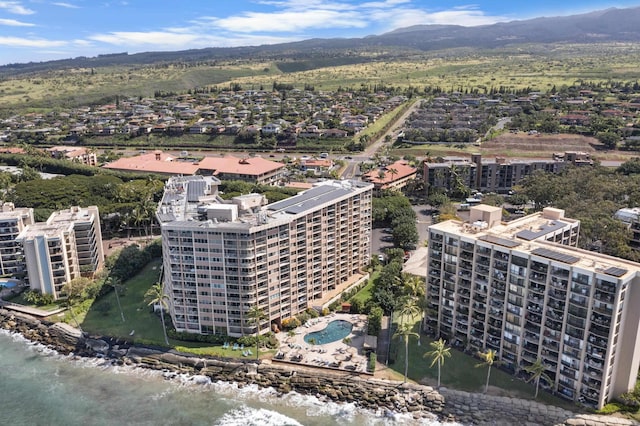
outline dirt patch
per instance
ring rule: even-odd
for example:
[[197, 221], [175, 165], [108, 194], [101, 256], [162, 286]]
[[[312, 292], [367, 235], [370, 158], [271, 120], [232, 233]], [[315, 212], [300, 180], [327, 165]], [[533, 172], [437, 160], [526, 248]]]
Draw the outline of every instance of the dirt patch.
[[486, 154], [493, 153], [498, 154], [502, 151], [510, 151], [514, 150], [526, 152], [526, 151], [545, 152], [554, 153], [552, 152], [578, 151], [592, 153], [599, 151], [602, 145], [598, 140], [592, 137], [587, 137], [579, 135], [567, 134], [550, 134], [552, 135], [540, 134], [532, 135], [521, 133], [516, 134], [508, 133], [499, 136], [489, 141], [481, 143], [481, 153]]
[[145, 246], [154, 240], [158, 236], [148, 237], [141, 237], [137, 237], [123, 238], [115, 238], [107, 240], [103, 240], [103, 248], [105, 256], [108, 256], [112, 254], [116, 251], [124, 248], [131, 245], [136, 244], [141, 247]]

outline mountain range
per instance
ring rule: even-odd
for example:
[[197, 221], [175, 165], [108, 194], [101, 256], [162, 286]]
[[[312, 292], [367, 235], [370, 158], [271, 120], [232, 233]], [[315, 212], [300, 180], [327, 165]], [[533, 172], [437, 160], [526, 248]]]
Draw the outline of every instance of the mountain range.
[[34, 63], [0, 65], [0, 75], [10, 75], [74, 67], [98, 67], [112, 65], [137, 65], [170, 62], [210, 61], [247, 58], [284, 60], [313, 58], [319, 56], [336, 58], [352, 56], [352, 60], [344, 59], [345, 63], [363, 61], [362, 57], [354, 52], [378, 51], [384, 50], [395, 56], [457, 48], [492, 49], [521, 44], [577, 43], [582, 44], [620, 42], [640, 42], [640, 7], [622, 9], [613, 8], [582, 14], [557, 17], [544, 17], [470, 27], [454, 25], [418, 25], [399, 29], [383, 34], [357, 38], [313, 39], [290, 43], [245, 47], [196, 49], [168, 52], [120, 53]]

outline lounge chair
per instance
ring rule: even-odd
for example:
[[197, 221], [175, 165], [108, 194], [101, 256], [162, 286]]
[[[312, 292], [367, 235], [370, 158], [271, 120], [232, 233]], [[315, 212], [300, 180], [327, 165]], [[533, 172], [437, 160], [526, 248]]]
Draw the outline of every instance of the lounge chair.
[[233, 351], [234, 349], [234, 351], [239, 349], [239, 348], [238, 344], [234, 344], [232, 348]]

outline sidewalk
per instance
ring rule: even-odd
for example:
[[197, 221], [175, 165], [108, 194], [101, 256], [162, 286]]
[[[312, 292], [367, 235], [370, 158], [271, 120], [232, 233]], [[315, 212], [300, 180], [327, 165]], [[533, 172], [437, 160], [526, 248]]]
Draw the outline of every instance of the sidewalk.
[[19, 312], [42, 318], [57, 314], [66, 310], [65, 308], [59, 308], [51, 311], [47, 311], [40, 309], [17, 304], [0, 300], [0, 306], [8, 310]]

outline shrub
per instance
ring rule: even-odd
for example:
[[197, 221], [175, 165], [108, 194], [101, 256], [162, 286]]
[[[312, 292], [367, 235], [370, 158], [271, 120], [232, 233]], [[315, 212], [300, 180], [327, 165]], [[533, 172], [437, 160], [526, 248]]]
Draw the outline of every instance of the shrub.
[[[278, 347], [279, 343], [274, 333], [269, 332], [263, 335], [259, 335], [258, 337], [262, 346], [264, 346], [270, 349], [274, 349]], [[256, 345], [256, 338], [255, 334], [250, 336], [244, 336], [238, 339], [238, 343], [242, 344], [249, 347]]]
[[283, 329], [287, 330], [291, 330], [296, 328], [300, 326], [301, 324], [300, 320], [295, 317], [291, 317], [293, 318], [287, 318], [282, 321], [282, 325]]
[[377, 356], [375, 352], [370, 352], [369, 355], [369, 357], [367, 365], [367, 371], [371, 373], [375, 372], [376, 363], [377, 359]]
[[34, 290], [29, 290], [25, 292], [25, 300], [38, 306], [42, 306], [50, 304], [54, 302], [54, 298], [53, 295], [47, 294], [43, 294], [38, 291]]
[[194, 342], [201, 342], [215, 344], [221, 344], [225, 342], [230, 340], [229, 336], [217, 334], [213, 335], [200, 334], [185, 332], [179, 332], [174, 329], [170, 329], [166, 332], [169, 338], [176, 340]]

